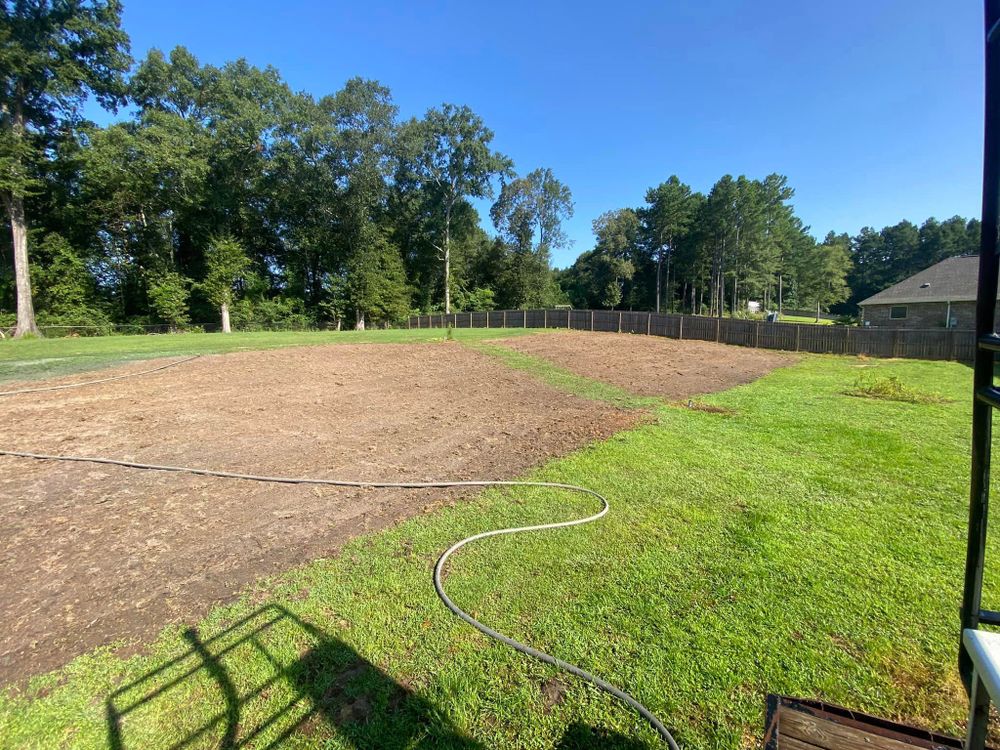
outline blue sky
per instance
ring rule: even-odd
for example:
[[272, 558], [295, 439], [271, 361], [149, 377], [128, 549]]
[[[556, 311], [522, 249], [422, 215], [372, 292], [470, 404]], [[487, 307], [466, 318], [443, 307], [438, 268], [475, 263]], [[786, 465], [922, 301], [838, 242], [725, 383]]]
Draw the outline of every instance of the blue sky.
[[577, 212], [566, 228], [574, 246], [555, 253], [554, 262], [563, 267], [592, 245], [591, 221], [605, 210], [641, 204], [646, 189], [675, 173], [698, 190], [707, 191], [720, 175], [785, 173], [796, 191], [795, 208], [816, 235], [936, 216], [978, 215], [981, 174], [982, 106], [981, 3], [976, 0], [842, 0], [836, 4], [803, 0], [653, 0], [649, 2], [575, 3], [366, 2], [173, 0], [169, 2], [126, 0], [124, 20], [137, 59], [152, 47], [187, 46], [201, 61], [218, 64], [241, 56], [258, 65], [275, 65], [293, 88], [319, 95], [335, 92], [350, 76], [373, 77], [389, 87], [405, 118], [447, 101], [471, 106], [496, 133], [495, 146], [513, 158], [520, 173], [547, 166], [573, 191]]

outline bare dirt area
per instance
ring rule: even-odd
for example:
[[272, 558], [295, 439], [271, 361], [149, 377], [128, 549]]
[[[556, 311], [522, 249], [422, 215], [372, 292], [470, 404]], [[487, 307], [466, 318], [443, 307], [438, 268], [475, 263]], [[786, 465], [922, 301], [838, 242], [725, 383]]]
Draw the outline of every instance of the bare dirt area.
[[[67, 390], [0, 398], [4, 421], [0, 448], [39, 453], [92, 456], [262, 474], [367, 480], [508, 479], [537, 464], [633, 425], [642, 415], [562, 393], [488, 356], [453, 343], [409, 345], [335, 345], [205, 356], [153, 374]], [[385, 526], [450, 498], [441, 491], [398, 492], [268, 484], [98, 465], [0, 457], [0, 561], [0, 684], [56, 668], [89, 648], [123, 638], [141, 644], [168, 623], [197, 617], [217, 602], [234, 598], [250, 581], [332, 553], [349, 537]], [[161, 359], [49, 382], [73, 382], [150, 369]]]
[[560, 331], [501, 340], [497, 342], [519, 352], [543, 358], [579, 375], [612, 384], [637, 395], [677, 399], [722, 390], [750, 382], [778, 367], [789, 365], [796, 359], [793, 355], [701, 341], [668, 339], [654, 336], [568, 331]]

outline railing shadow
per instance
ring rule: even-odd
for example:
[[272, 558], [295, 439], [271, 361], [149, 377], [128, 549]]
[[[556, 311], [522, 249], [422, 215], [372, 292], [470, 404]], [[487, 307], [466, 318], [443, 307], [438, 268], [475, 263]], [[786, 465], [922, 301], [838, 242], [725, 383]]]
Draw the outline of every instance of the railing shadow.
[[578, 723], [574, 723], [568, 727], [555, 750], [650, 750], [650, 745], [646, 743], [616, 732], [604, 730]]
[[[359, 656], [353, 648], [281, 606], [268, 604], [206, 639], [191, 627], [182, 634], [191, 648], [115, 691], [105, 701], [108, 750], [168, 748], [174, 750], [193, 747], [232, 750], [249, 746], [269, 749], [282, 747], [293, 735], [317, 734], [319, 743], [332, 732], [358, 750], [431, 747], [453, 750], [481, 750], [482, 745], [459, 732], [435, 707]], [[206, 718], [198, 704], [218, 702], [221, 707]]]

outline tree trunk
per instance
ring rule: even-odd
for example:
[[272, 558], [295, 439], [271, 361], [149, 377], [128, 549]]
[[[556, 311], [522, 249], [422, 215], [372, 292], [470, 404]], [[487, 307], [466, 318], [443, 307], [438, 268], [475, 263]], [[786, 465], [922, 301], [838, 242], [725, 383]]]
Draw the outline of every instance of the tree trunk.
[[657, 258], [656, 279], [655, 312], [660, 314], [661, 298], [661, 274], [663, 255], [662, 246]]
[[359, 309], [356, 312], [356, 319], [355, 330], [364, 331], [365, 329], [365, 312]]
[[[668, 311], [672, 312], [672, 303], [673, 299], [672, 295], [671, 278], [671, 258], [672, 252], [667, 256], [666, 269], [666, 302], [668, 307]], [[659, 304], [656, 311], [659, 312]]]
[[222, 332], [227, 334], [231, 332], [229, 309], [228, 303], [224, 303], [220, 305]]
[[23, 198], [12, 193], [5, 195], [11, 229], [16, 287], [16, 302], [17, 318], [14, 337], [20, 337], [26, 334], [41, 335], [35, 320], [30, 279], [27, 240], [27, 226], [24, 211]]
[[444, 288], [445, 314], [450, 314], [450, 222], [452, 209], [452, 205], [450, 202], [446, 209], [445, 231], [444, 244]]

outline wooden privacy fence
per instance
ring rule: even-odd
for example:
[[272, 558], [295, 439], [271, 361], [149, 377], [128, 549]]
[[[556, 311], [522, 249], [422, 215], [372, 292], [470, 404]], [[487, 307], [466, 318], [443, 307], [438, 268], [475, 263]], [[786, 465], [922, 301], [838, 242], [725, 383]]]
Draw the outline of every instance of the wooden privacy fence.
[[922, 329], [918, 330], [865, 328], [849, 326], [774, 323], [752, 320], [622, 311], [553, 309], [549, 310], [512, 310], [411, 316], [407, 321], [408, 328], [551, 328], [651, 335], [679, 339], [713, 341], [727, 344], [780, 350], [939, 360], [972, 361], [976, 341], [973, 331], [950, 329]]

